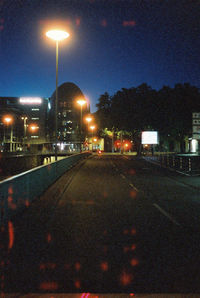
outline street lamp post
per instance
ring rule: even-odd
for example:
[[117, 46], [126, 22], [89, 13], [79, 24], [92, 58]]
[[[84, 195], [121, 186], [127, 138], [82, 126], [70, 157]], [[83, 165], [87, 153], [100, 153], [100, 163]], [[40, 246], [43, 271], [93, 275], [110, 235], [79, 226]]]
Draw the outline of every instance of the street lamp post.
[[[86, 105], [86, 100], [82, 99], [78, 100], [77, 102], [80, 106], [81, 107], [80, 122], [80, 138], [82, 138], [82, 108], [85, 103]], [[80, 151], [81, 153], [81, 148], [82, 140], [80, 140]]]
[[21, 117], [21, 118], [24, 122], [24, 139], [23, 142], [25, 146], [26, 133], [27, 127], [27, 121], [28, 117]]
[[93, 124], [92, 126], [90, 126], [91, 131], [92, 129], [92, 151], [93, 149], [93, 132], [95, 128], [95, 126]]
[[57, 118], [58, 104], [58, 47], [59, 41], [61, 41], [69, 37], [69, 33], [66, 32], [61, 30], [51, 30], [47, 32], [46, 31], [46, 36], [56, 41], [56, 92], [55, 109], [55, 159], [57, 162], [57, 152], [58, 134], [58, 122]]
[[3, 121], [8, 127], [9, 123], [11, 125], [10, 140], [10, 152], [12, 152], [12, 148], [13, 138], [13, 125], [12, 127], [13, 118], [9, 116], [5, 116], [3, 120]]
[[88, 132], [89, 130], [89, 124], [92, 120], [92, 118], [88, 116], [88, 117], [85, 118], [86, 122], [87, 120], [88, 126]]

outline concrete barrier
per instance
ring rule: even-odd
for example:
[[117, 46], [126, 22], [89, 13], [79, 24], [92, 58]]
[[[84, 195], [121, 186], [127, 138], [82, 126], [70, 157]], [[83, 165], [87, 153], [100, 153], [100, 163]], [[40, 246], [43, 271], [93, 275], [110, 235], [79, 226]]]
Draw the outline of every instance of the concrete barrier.
[[52, 184], [61, 176], [74, 165], [79, 161], [84, 158], [88, 157], [91, 153], [85, 152], [86, 153], [77, 154], [70, 156], [58, 161], [50, 163], [51, 164], [41, 166], [12, 177], [0, 182], [0, 226], [5, 223], [13, 216], [25, 208], [27, 208], [33, 200], [37, 198]]

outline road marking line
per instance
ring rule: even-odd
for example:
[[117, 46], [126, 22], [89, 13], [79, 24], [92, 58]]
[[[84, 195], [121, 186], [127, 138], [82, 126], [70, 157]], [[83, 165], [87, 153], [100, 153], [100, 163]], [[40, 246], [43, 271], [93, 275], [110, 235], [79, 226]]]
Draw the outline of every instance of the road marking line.
[[124, 179], [126, 179], [126, 177], [122, 174], [119, 175]]
[[181, 224], [176, 221], [171, 215], [164, 210], [158, 205], [155, 203], [152, 205], [155, 207], [164, 215], [171, 221], [178, 226], [181, 226]]
[[138, 193], [140, 191], [131, 183], [129, 183], [129, 187], [130, 185], [133, 189], [134, 187], [134, 191], [135, 189]]

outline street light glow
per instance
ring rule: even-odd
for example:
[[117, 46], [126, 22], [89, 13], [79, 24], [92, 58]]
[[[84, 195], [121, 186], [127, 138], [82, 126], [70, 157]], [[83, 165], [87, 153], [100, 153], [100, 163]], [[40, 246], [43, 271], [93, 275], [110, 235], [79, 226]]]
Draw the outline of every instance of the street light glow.
[[56, 41], [56, 91], [55, 108], [55, 144], [56, 142], [55, 149], [55, 161], [57, 161], [57, 153], [58, 135], [58, 121], [57, 117], [58, 111], [58, 55], [59, 41], [61, 41], [69, 37], [69, 33], [65, 32], [67, 31], [59, 30], [51, 30], [47, 32], [46, 31], [46, 36]]
[[77, 99], [77, 103], [81, 106], [83, 106], [86, 102], [86, 100], [82, 99], [78, 100]]
[[13, 118], [9, 116], [5, 116], [3, 119], [3, 122], [8, 125], [9, 124], [11, 124], [13, 120]]
[[90, 117], [86, 117], [85, 119], [88, 123], [92, 121], [92, 118]]
[[46, 31], [46, 36], [56, 41], [60, 41], [65, 39], [69, 37], [69, 33], [65, 32], [67, 31], [57, 30], [51, 30], [47, 32]]
[[38, 128], [39, 130], [39, 127], [35, 125], [31, 125], [33, 126], [30, 126], [30, 128], [33, 132], [37, 130]]

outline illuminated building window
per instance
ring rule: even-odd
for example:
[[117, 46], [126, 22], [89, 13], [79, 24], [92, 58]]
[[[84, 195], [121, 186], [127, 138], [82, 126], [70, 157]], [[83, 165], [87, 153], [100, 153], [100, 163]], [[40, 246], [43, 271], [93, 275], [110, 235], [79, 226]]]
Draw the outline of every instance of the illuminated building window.
[[33, 118], [30, 119], [34, 120], [39, 120], [39, 118], [37, 117]]
[[39, 138], [39, 136], [31, 136], [31, 138]]
[[39, 111], [41, 109], [37, 108], [33, 108], [30, 110], [35, 111]]

